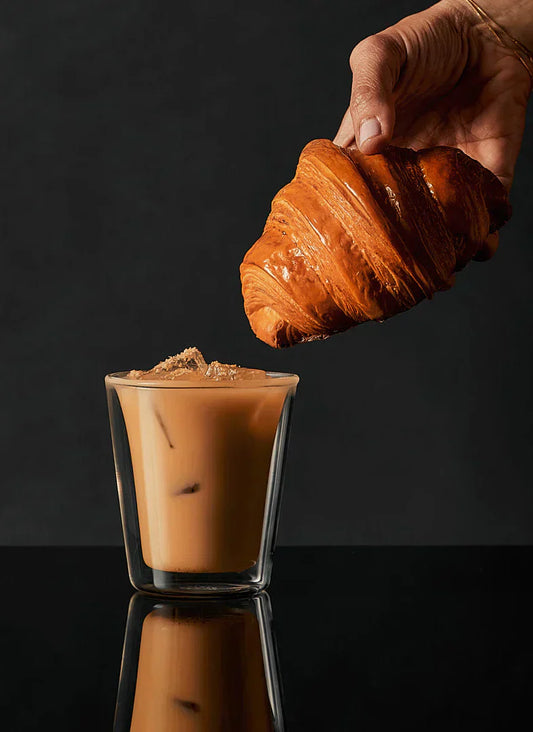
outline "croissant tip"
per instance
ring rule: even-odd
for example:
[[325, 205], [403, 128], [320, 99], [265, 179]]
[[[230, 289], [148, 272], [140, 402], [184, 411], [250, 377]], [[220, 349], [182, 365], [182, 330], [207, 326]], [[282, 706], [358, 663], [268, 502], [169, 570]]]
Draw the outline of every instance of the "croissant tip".
[[291, 345], [287, 338], [287, 323], [279, 315], [275, 310], [268, 306], [264, 306], [248, 316], [253, 331], [258, 338], [268, 345], [274, 348], [282, 348]]

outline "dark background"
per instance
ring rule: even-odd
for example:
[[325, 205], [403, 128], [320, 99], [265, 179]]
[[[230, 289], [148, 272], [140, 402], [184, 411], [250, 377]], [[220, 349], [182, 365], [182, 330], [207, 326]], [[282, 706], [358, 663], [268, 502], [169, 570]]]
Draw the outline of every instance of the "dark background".
[[350, 79], [347, 55], [358, 40], [425, 6], [421, 1], [325, 0], [304, 3], [125, 0], [38, 0], [0, 3], [1, 371], [1, 453], [0, 544], [113, 544], [122, 541], [103, 385], [104, 373], [133, 367], [144, 368], [190, 344], [200, 346], [208, 358], [300, 373], [279, 541], [289, 544], [531, 543], [533, 539], [531, 342], [533, 251], [531, 244], [533, 133], [530, 117], [512, 195], [514, 212], [494, 261], [471, 265], [458, 277], [456, 288], [383, 325], [368, 324], [326, 341], [275, 352], [253, 338], [242, 309], [238, 268], [242, 255], [260, 234], [273, 194], [292, 177], [300, 149], [311, 138], [333, 136], [347, 104]]

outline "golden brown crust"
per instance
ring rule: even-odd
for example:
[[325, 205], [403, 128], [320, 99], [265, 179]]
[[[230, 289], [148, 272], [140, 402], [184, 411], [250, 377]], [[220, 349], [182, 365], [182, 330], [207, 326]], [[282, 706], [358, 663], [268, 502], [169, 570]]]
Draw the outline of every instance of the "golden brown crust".
[[418, 151], [390, 146], [383, 155], [365, 156], [357, 150], [340, 148], [328, 140], [313, 140], [302, 151], [294, 179], [276, 194], [261, 237], [247, 253], [240, 267], [245, 310], [256, 336], [275, 348], [327, 337], [364, 321], [386, 319], [451, 286], [454, 272], [464, 266], [479, 250], [490, 232], [497, 230], [511, 216], [506, 191], [494, 175], [456, 148], [439, 147]]

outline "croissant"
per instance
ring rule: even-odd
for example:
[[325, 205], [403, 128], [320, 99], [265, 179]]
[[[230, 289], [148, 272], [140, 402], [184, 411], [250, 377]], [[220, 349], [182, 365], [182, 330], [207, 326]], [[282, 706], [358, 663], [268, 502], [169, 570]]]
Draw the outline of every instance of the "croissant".
[[325, 139], [310, 141], [301, 153], [294, 179], [276, 194], [261, 237], [246, 254], [240, 268], [245, 311], [255, 334], [272, 347], [282, 347], [326, 337], [368, 320], [382, 321], [453, 285], [454, 273], [466, 265], [479, 251], [490, 233], [497, 231], [510, 217], [511, 211], [503, 184], [489, 171], [458, 149], [439, 146], [418, 151], [390, 146], [384, 154], [366, 156], [355, 149], [344, 149]]

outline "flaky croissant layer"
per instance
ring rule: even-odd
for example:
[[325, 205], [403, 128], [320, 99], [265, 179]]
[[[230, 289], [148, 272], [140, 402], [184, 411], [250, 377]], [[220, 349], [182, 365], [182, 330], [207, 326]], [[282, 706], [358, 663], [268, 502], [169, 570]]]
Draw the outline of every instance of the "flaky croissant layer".
[[484, 244], [489, 234], [500, 228], [511, 215], [505, 188], [491, 172], [456, 148], [438, 147], [418, 151], [390, 146], [384, 154], [367, 156], [354, 149], [344, 149], [325, 139], [311, 141], [301, 153], [294, 179], [276, 194], [261, 237], [246, 254], [240, 268], [245, 310], [254, 333], [269, 346], [280, 347], [321, 339], [368, 320], [384, 320], [451, 286], [454, 272], [465, 266]]

